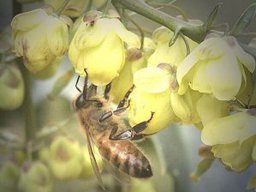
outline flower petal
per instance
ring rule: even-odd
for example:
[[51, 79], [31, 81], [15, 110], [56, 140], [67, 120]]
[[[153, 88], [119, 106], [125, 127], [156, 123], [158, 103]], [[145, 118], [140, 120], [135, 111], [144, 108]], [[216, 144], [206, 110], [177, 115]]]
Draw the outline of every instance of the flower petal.
[[[212, 89], [212, 92], [215, 97], [220, 100], [233, 100], [239, 91], [242, 81], [242, 76], [241, 72], [240, 67], [237, 62], [233, 55], [226, 50], [226, 51], [225, 55], [220, 59], [222, 60], [213, 60], [206, 66], [205, 70], [205, 74], [206, 80], [209, 84]], [[205, 79], [201, 79], [202, 82]]]
[[232, 50], [236, 56], [239, 62], [243, 65], [252, 73], [255, 69], [255, 60], [252, 55], [249, 54], [244, 51], [238, 43], [235, 37], [230, 36], [229, 35], [226, 39], [229, 45], [232, 49]]
[[225, 144], [231, 143], [237, 141], [242, 142], [248, 138], [256, 134], [256, 128], [255, 130], [256, 121], [256, 117], [244, 112], [239, 112], [239, 113], [214, 120], [205, 125], [203, 131], [202, 129], [202, 133], [201, 138], [204, 143], [208, 145]]
[[[116, 77], [120, 74], [119, 73], [123, 66], [125, 61], [125, 52], [124, 48], [123, 43], [117, 35], [113, 33], [109, 33], [106, 37], [105, 39], [99, 46], [85, 50], [86, 52], [83, 57], [84, 61], [83, 62], [87, 67], [87, 71], [89, 75], [89, 80], [94, 84], [98, 86], [101, 85], [105, 85], [109, 83]], [[79, 71], [83, 72], [80, 75], [84, 75], [84, 71], [82, 71], [85, 67], [84, 65], [83, 68]]]
[[197, 101], [196, 108], [201, 120], [204, 126], [205, 125], [214, 120], [228, 115], [229, 111], [229, 106], [227, 102], [221, 101], [218, 100], [211, 95], [205, 94]]
[[171, 75], [168, 71], [155, 67], [147, 67], [149, 68], [145, 68], [141, 69], [134, 73], [134, 83], [137, 88], [146, 92], [151, 93], [158, 93], [162, 92], [166, 90], [170, 87]]
[[11, 24], [11, 28], [12, 26], [13, 31], [28, 31], [34, 28], [42, 23], [42, 22], [47, 21], [48, 17], [48, 16], [44, 10], [42, 9], [36, 9], [31, 11], [22, 13], [15, 16], [12, 21]]

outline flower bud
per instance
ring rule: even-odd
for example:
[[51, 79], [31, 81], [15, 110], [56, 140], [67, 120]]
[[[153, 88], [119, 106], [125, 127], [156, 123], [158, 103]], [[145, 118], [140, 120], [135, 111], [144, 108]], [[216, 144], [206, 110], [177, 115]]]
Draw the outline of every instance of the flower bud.
[[19, 188], [20, 191], [25, 192], [36, 192], [34, 191], [41, 192], [49, 192], [53, 191], [52, 187], [52, 182], [49, 170], [48, 169], [43, 163], [39, 162], [35, 162], [30, 165], [25, 165], [29, 167], [24, 167], [24, 169], [21, 175], [20, 180], [18, 184]]
[[197, 182], [200, 178], [211, 166], [214, 160], [214, 158], [205, 158], [201, 160], [198, 164], [196, 168], [195, 172], [192, 173], [190, 177], [194, 182]]
[[254, 189], [256, 189], [256, 173], [254, 173], [251, 177], [247, 185], [247, 190]]
[[[160, 27], [155, 30], [152, 37], [154, 41], [157, 45], [156, 46], [155, 52], [149, 57], [148, 62], [148, 66], [153, 67], [151, 66], [156, 66], [160, 63], [167, 63], [173, 66], [177, 67], [181, 61], [185, 58], [187, 54], [187, 50], [186, 45], [183, 39], [179, 36], [173, 45], [169, 46], [169, 43], [173, 35], [173, 32], [168, 29], [164, 27]], [[191, 51], [192, 50], [197, 46], [197, 43], [186, 37], [185, 37], [188, 42], [188, 45]]]
[[64, 137], [59, 137], [54, 140], [50, 146], [49, 151], [49, 158], [48, 163], [51, 170], [54, 176], [60, 180], [73, 179], [78, 177], [82, 170], [81, 162], [82, 163], [81, 149], [78, 143], [74, 141], [72, 141]]
[[0, 64], [0, 109], [7, 110], [12, 110], [16, 109], [22, 105], [24, 97], [24, 81], [21, 73], [17, 66], [16, 66], [12, 64]]
[[149, 68], [145, 68], [138, 71], [134, 74], [134, 80], [135, 88], [132, 93], [130, 97], [131, 100], [128, 115], [129, 121], [132, 127], [133, 126], [144, 121], [147, 121], [151, 116], [154, 111], [153, 119], [149, 123], [146, 128], [143, 132], [143, 134], [152, 134], [157, 132], [164, 128], [166, 128], [169, 123], [173, 120], [174, 116], [173, 111], [171, 107], [170, 100], [170, 91], [169, 87], [172, 76], [166, 71], [155, 67], [151, 67]]
[[8, 192], [16, 192], [17, 190], [17, 183], [19, 179], [20, 175], [20, 171], [18, 166], [10, 162], [5, 162], [7, 163], [4, 163], [0, 170], [0, 185], [1, 191]]
[[27, 12], [22, 13], [15, 16], [12, 21], [11, 25], [13, 33], [14, 45], [14, 50], [17, 56], [23, 56], [24, 63], [29, 70], [34, 73], [38, 72], [44, 69], [49, 65], [53, 63], [57, 56], [58, 57], [64, 55], [68, 47], [68, 28], [65, 22], [57, 16], [49, 15], [42, 9], [35, 9], [35, 10]]
[[231, 100], [235, 98], [239, 91], [241, 87], [243, 79], [246, 79], [244, 69], [245, 71], [245, 67], [249, 72], [253, 72], [255, 68], [255, 61], [253, 57], [245, 52], [239, 45], [234, 37], [229, 36], [227, 37], [212, 37], [205, 40], [190, 53], [180, 64], [177, 69], [177, 78], [179, 85], [179, 94], [184, 94], [189, 86], [194, 90], [204, 93], [212, 94], [219, 100]]
[[131, 44], [135, 44], [140, 42], [137, 36], [131, 32], [127, 31], [121, 22], [116, 18], [102, 18], [96, 19], [91, 19], [83, 21], [80, 25], [70, 45], [69, 52], [69, 57], [76, 71], [79, 75], [84, 76], [85, 74], [85, 68], [89, 75], [89, 80], [94, 84], [98, 86], [103, 86], [111, 82], [114, 78], [118, 76], [125, 62], [125, 50], [124, 43]]

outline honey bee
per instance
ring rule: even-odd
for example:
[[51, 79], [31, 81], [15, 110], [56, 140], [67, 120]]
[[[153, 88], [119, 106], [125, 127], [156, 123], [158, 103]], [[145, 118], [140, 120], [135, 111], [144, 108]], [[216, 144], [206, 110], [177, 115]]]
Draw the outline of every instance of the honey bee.
[[[89, 153], [94, 171], [101, 185], [104, 186], [100, 174], [100, 173], [92, 148], [92, 142], [96, 145], [102, 157], [115, 167], [132, 177], [141, 178], [147, 178], [152, 176], [151, 164], [141, 150], [139, 150], [131, 140], [138, 139], [144, 136], [141, 132], [145, 129], [153, 117], [154, 113], [152, 113], [148, 120], [142, 122], [132, 127], [130, 127], [122, 116], [122, 114], [129, 105], [128, 97], [134, 87], [134, 86], [127, 92], [123, 100], [119, 104], [116, 110], [112, 111], [110, 109], [111, 103], [108, 97], [108, 93], [110, 90], [110, 84], [106, 86], [104, 96], [97, 96], [97, 87], [93, 85], [88, 86], [88, 74], [85, 69], [86, 74], [83, 91], [80, 90], [81, 93], [74, 102], [74, 106], [78, 114], [81, 124], [85, 131], [87, 138], [88, 144], [87, 144]], [[78, 77], [76, 84], [76, 88], [79, 90], [77, 86], [79, 79]]]

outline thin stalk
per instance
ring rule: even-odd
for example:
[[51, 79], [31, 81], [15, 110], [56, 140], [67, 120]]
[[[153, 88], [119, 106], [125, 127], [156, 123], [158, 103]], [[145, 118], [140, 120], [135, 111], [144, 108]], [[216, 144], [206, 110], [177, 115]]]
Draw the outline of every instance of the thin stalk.
[[[29, 147], [29, 144], [30, 142], [35, 139], [36, 127], [36, 118], [32, 100], [31, 80], [31, 76], [29, 72], [25, 67], [21, 59], [17, 59], [17, 62], [21, 65], [19, 65], [24, 79], [25, 95], [22, 108], [24, 112], [23, 111], [24, 116], [25, 126], [25, 140]], [[13, 16], [14, 16], [22, 12], [22, 5], [15, 0], [12, 1], [13, 5]], [[29, 154], [28, 157], [30, 156]]]
[[112, 0], [107, 0], [107, 1], [104, 8], [103, 14], [104, 16], [108, 14], [107, 13], [109, 9], [111, 1]]
[[127, 13], [125, 13], [125, 17], [128, 18], [128, 19], [138, 30], [139, 31], [141, 40], [140, 39], [141, 43], [140, 46], [140, 50], [143, 50], [144, 44], [144, 33], [142, 29]]
[[23, 108], [25, 117], [26, 133], [26, 141], [29, 142], [30, 142], [35, 139], [36, 129], [36, 125], [37, 125], [36, 121], [36, 117], [34, 108], [32, 100], [32, 81], [30, 72], [25, 68], [24, 64], [21, 64], [20, 66], [22, 74], [23, 74], [25, 89], [25, 96], [23, 104]]
[[65, 0], [61, 5], [56, 11], [57, 16], [58, 15], [62, 15], [61, 14], [65, 9], [67, 6], [69, 2], [69, 0]]
[[143, 1], [141, 0], [112, 0], [113, 5], [117, 8], [120, 7], [133, 11], [166, 27], [173, 31], [180, 29], [181, 32], [193, 40], [199, 43], [204, 40], [207, 30], [207, 28], [202, 24], [196, 24], [187, 22], [175, 17], [173, 17], [150, 6]]

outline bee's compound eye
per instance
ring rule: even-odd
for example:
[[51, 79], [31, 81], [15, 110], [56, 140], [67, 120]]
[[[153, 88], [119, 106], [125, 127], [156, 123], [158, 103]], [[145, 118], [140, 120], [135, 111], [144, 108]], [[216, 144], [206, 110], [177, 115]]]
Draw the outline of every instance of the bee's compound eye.
[[82, 108], [84, 106], [85, 102], [81, 94], [76, 100], [75, 103], [75, 107], [78, 109]]
[[104, 104], [100, 101], [97, 101], [96, 104], [98, 108], [101, 108], [103, 105]]

